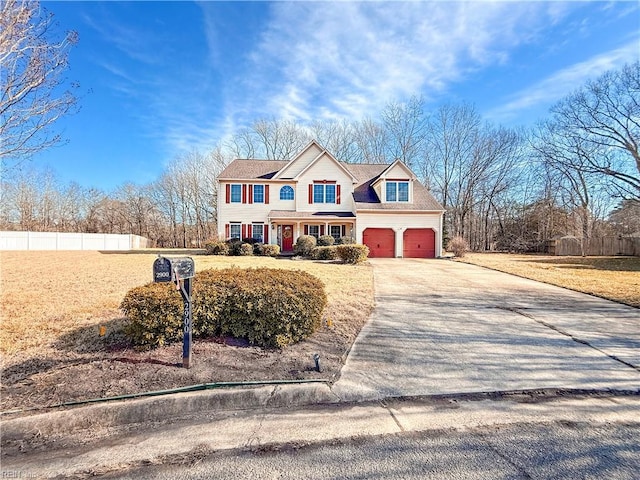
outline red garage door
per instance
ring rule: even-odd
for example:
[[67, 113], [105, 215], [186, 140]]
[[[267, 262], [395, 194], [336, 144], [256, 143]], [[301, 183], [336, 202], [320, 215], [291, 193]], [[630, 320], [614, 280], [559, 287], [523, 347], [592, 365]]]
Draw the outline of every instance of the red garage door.
[[369, 247], [369, 258], [395, 258], [395, 232], [391, 229], [369, 228], [364, 230], [363, 235], [363, 243]]
[[435, 258], [435, 232], [431, 229], [406, 229], [403, 235], [403, 257], [408, 258]]

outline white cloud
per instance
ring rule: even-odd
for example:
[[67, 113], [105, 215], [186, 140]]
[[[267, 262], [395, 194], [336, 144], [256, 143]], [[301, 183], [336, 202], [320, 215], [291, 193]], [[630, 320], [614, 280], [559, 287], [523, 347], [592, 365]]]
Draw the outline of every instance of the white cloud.
[[597, 55], [585, 61], [573, 64], [556, 72], [528, 88], [513, 94], [506, 104], [490, 111], [486, 115], [495, 121], [514, 119], [528, 109], [543, 106], [548, 107], [582, 85], [588, 79], [592, 79], [599, 76], [609, 70], [620, 68], [626, 63], [637, 61], [640, 56], [638, 45], [640, 39], [636, 38], [622, 47]]
[[[544, 3], [480, 2], [459, 3], [443, 2], [339, 2], [323, 3], [296, 2], [273, 4], [270, 23], [262, 33], [261, 42], [251, 55], [251, 63], [245, 67], [246, 78], [242, 85], [242, 92], [227, 99], [228, 110], [251, 111], [254, 116], [282, 116], [303, 121], [323, 117], [359, 118], [376, 114], [390, 99], [401, 99], [420, 92], [427, 98], [445, 91], [452, 82], [458, 81], [471, 71], [495, 64], [507, 63], [512, 49], [537, 37], [547, 24], [557, 22], [570, 7]], [[242, 108], [243, 104], [260, 105], [259, 110]]]

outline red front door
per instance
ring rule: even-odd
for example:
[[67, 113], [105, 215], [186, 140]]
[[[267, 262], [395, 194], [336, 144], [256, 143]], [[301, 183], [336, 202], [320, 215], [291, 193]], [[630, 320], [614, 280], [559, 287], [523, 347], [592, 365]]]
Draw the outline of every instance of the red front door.
[[289, 252], [293, 251], [293, 225], [282, 225], [282, 252]]

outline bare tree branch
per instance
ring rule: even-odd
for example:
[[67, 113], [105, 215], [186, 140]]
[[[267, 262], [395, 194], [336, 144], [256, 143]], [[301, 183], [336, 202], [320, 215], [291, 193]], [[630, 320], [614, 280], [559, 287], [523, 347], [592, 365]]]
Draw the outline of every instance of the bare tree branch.
[[52, 132], [53, 125], [63, 116], [71, 112], [76, 104], [76, 99], [69, 89], [62, 91], [66, 81], [63, 75], [67, 68], [69, 50], [77, 41], [77, 33], [69, 31], [61, 38], [57, 38], [52, 14], [40, 8], [38, 1], [24, 0], [5, 0], [1, 3], [0, 18], [0, 159], [22, 159], [62, 141], [60, 135]]

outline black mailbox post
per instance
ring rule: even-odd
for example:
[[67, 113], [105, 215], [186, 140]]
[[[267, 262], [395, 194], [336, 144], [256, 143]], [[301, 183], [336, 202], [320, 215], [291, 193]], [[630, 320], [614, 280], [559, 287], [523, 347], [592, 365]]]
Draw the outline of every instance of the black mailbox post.
[[195, 275], [195, 267], [193, 259], [189, 257], [164, 257], [160, 256], [154, 261], [153, 268], [153, 274], [154, 282], [173, 282], [180, 292], [184, 302], [183, 325], [183, 368], [190, 368], [191, 361], [192, 341], [192, 308], [191, 304], [192, 286], [192, 279]]

